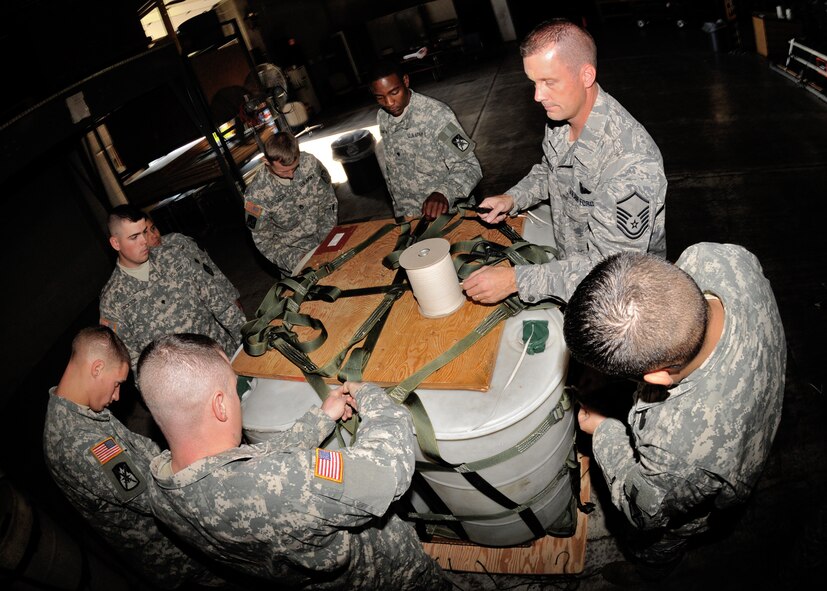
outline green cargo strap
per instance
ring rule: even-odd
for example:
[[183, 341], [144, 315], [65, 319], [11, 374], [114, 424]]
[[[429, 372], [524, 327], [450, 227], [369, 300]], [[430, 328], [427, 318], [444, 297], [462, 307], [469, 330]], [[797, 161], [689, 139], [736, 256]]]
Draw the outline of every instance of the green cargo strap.
[[[510, 448], [484, 459], [462, 464], [450, 464], [442, 460], [443, 463], [416, 462], [416, 469], [422, 471], [453, 472], [475, 472], [492, 467], [526, 452], [538, 441], [542, 438], [550, 428], [564, 418], [566, 412], [572, 409], [568, 394], [564, 390], [558, 402], [550, 412], [531, 432]], [[418, 417], [412, 413], [416, 427]], [[417, 408], [416, 413], [420, 413]]]
[[[256, 312], [254, 319], [244, 324], [241, 331], [244, 350], [248, 355], [259, 356], [265, 353], [268, 347], [268, 328], [273, 320], [282, 318], [286, 311], [297, 313], [302, 302], [312, 286], [397, 226], [397, 224], [385, 224], [360, 244], [341, 254], [332, 261], [320, 266], [317, 270], [310, 269], [303, 271], [298, 277], [282, 279], [271, 287]], [[404, 234], [410, 226], [407, 222], [400, 225]], [[293, 291], [291, 296], [284, 295], [289, 291]]]
[[387, 394], [398, 403], [402, 403], [407, 397], [425, 378], [457, 357], [490, 332], [499, 322], [520, 312], [528, 307], [513, 295], [502, 302], [467, 335], [458, 341], [447, 350], [436, 358], [422, 367], [410, 376], [398, 384], [385, 390]]
[[[407, 517], [428, 521], [444, 521], [448, 522], [461, 521], [491, 521], [506, 518], [512, 515], [520, 513], [527, 510], [550, 493], [560, 482], [564, 478], [569, 475], [569, 470], [567, 466], [563, 466], [545, 487], [530, 499], [501, 512], [481, 515], [477, 514], [453, 514], [449, 512], [443, 513], [409, 513]], [[545, 536], [545, 530], [541, 529], [539, 537]]]

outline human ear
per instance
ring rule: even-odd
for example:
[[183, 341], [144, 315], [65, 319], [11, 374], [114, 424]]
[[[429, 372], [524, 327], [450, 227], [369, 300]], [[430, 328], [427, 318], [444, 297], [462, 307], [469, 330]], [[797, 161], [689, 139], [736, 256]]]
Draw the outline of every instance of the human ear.
[[656, 371], [650, 372], [643, 375], [643, 380], [648, 383], [654, 385], [658, 385], [668, 387], [674, 384], [671, 374], [666, 370], [658, 370]]
[[226, 422], [228, 418], [224, 401], [224, 392], [219, 390], [215, 392], [211, 400], [211, 407], [214, 415], [220, 422]]
[[596, 71], [595, 67], [590, 64], [587, 64], [582, 67], [581, 74], [582, 79], [585, 87], [589, 87], [593, 86], [596, 80]]
[[117, 251], [120, 251], [120, 246], [118, 238], [114, 236], [110, 236], [109, 238], [109, 242], [112, 248]]
[[95, 359], [90, 366], [90, 370], [92, 377], [96, 378], [101, 375], [105, 367], [105, 362], [101, 359]]

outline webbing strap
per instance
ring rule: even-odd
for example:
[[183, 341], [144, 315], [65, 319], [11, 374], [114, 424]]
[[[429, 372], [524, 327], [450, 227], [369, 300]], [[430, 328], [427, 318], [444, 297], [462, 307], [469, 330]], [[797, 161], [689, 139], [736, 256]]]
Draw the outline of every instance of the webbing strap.
[[[283, 319], [289, 328], [290, 321], [283, 318], [286, 312], [297, 313], [302, 303], [312, 287], [320, 280], [331, 273], [398, 225], [394, 223], [384, 225], [361, 243], [341, 254], [332, 261], [321, 266], [317, 269], [309, 269], [302, 272], [299, 276], [283, 279], [275, 283], [268, 292], [256, 312], [254, 319], [244, 324], [241, 330], [243, 347], [247, 355], [260, 356], [267, 351], [270, 340], [270, 323], [277, 319]], [[409, 223], [400, 224], [403, 234], [408, 231]], [[284, 294], [292, 291], [292, 295], [288, 297]], [[316, 348], [321, 344], [314, 342]], [[319, 341], [318, 337], [313, 341]], [[323, 327], [322, 323], [317, 321]]]
[[[569, 470], [567, 466], [563, 466], [544, 488], [528, 500], [513, 507], [501, 512], [481, 515], [482, 514], [451, 514], [450, 512], [442, 513], [409, 513], [407, 516], [413, 519], [436, 522], [473, 521], [491, 521], [506, 518], [512, 515], [517, 514], [522, 517], [522, 512], [529, 510], [531, 506], [536, 504], [553, 491], [554, 488], [559, 485], [561, 479], [569, 475]], [[541, 527], [541, 532], [537, 537], [541, 537], [545, 535], [545, 530]], [[532, 528], [532, 532], [537, 534]]]
[[475, 472], [492, 467], [528, 451], [536, 442], [540, 440], [551, 427], [560, 421], [571, 408], [571, 403], [568, 395], [564, 390], [558, 402], [546, 417], [524, 438], [506, 450], [484, 459], [468, 463], [454, 464], [439, 464], [417, 461], [416, 469], [422, 471], [452, 472]]
[[407, 397], [425, 378], [457, 357], [486, 335], [501, 321], [518, 313], [527, 307], [517, 298], [512, 296], [500, 304], [469, 333], [436, 358], [426, 364], [400, 383], [386, 390], [387, 394], [398, 403], [402, 403]]

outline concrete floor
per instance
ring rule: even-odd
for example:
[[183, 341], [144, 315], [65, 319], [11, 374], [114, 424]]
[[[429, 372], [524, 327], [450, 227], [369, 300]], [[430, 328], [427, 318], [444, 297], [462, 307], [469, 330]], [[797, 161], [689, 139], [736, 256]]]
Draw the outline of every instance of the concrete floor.
[[[692, 552], [664, 587], [672, 589], [791, 587], [824, 570], [825, 542], [825, 410], [822, 336], [825, 328], [825, 257], [827, 245], [820, 228], [819, 204], [827, 188], [827, 105], [769, 69], [767, 60], [752, 53], [712, 53], [708, 37], [697, 31], [650, 30], [625, 32], [622, 37], [599, 39], [599, 82], [647, 127], [662, 151], [668, 180], [667, 237], [669, 258], [674, 261], [687, 245], [702, 241], [741, 243], [759, 257], [775, 289], [788, 340], [789, 355], [784, 415], [766, 472], [752, 498], [729, 522]], [[473, 141], [485, 175], [476, 193], [483, 196], [505, 191], [539, 159], [545, 113], [532, 99], [532, 88], [525, 76], [515, 47], [502, 53], [445, 70], [439, 82], [426, 76], [413, 79], [412, 88], [450, 104]], [[608, 500], [599, 469], [593, 468], [592, 485], [598, 511], [590, 516], [585, 571], [578, 576], [530, 577], [451, 573], [452, 579], [460, 589], [614, 589], [598, 574], [601, 566], [622, 557], [613, 534], [618, 516]], [[211, 245], [216, 261], [241, 288], [246, 312], [254, 311], [272, 278], [249, 267], [253, 259], [236, 250], [244, 243], [241, 237], [233, 248], [223, 239]], [[312, 134], [313, 138], [374, 124], [376, 107], [367, 95], [320, 119], [325, 128]], [[382, 192], [354, 196], [346, 183], [338, 187], [341, 222], [391, 216]]]
[[[708, 37], [699, 30], [629, 29], [613, 37], [599, 37], [599, 83], [645, 125], [663, 152], [668, 180], [667, 237], [669, 259], [675, 260], [686, 246], [703, 240], [742, 244], [758, 256], [774, 287], [785, 326], [789, 348], [786, 397], [782, 421], [766, 471], [751, 500], [722, 528], [691, 553], [663, 589], [794, 587], [825, 571], [825, 495], [827, 491], [823, 346], [821, 337], [825, 332], [825, 256], [827, 248], [820, 222], [821, 203], [827, 187], [827, 105], [769, 69], [767, 61], [752, 53], [713, 54]], [[545, 117], [522, 70], [516, 46], [499, 53], [445, 68], [440, 82], [426, 76], [413, 79], [414, 89], [449, 103], [474, 141], [485, 174], [477, 193], [483, 196], [508, 190], [538, 160]], [[251, 315], [274, 280], [243, 227], [238, 204], [223, 190], [216, 188], [177, 206], [175, 214], [167, 218], [174, 229], [198, 237], [224, 272], [240, 288], [246, 314]], [[590, 516], [584, 573], [558, 577], [528, 577], [450, 573], [457, 588], [466, 590], [519, 589], [612, 589], [599, 575], [600, 567], [621, 557], [614, 535], [617, 514], [608, 502], [598, 469], [593, 467], [592, 488], [598, 511]], [[376, 105], [365, 92], [322, 114], [323, 128], [302, 141], [375, 124]], [[346, 183], [337, 187], [341, 223], [392, 215], [381, 190], [355, 196]], [[140, 429], [144, 417], [137, 402], [123, 399], [115, 411]], [[10, 473], [42, 469], [41, 460], [27, 456], [12, 466]], [[49, 386], [57, 382], [55, 368], [40, 367], [38, 372]], [[56, 358], [64, 362], [67, 341], [55, 344]], [[36, 450], [38, 432], [28, 441], [13, 443]], [[92, 303], [84, 321], [97, 321], [96, 303]], [[22, 402], [10, 411], [24, 413]], [[59, 500], [49, 500], [53, 507], [60, 511]]]

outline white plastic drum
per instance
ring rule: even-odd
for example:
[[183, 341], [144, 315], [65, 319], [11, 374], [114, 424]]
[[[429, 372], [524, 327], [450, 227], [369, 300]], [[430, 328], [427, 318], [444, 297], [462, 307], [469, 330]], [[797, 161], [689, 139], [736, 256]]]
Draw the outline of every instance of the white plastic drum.
[[[562, 335], [562, 315], [555, 309], [522, 313], [506, 321], [489, 391], [417, 390], [431, 420], [443, 459], [452, 463], [469, 463], [485, 459], [509, 449], [534, 431], [558, 404], [564, 388], [568, 358]], [[524, 452], [499, 464], [480, 471], [482, 477], [517, 504], [528, 502], [548, 487], [564, 467], [574, 437], [574, 414], [569, 412]], [[288, 429], [310, 406], [320, 404], [317, 395], [307, 383], [258, 379], [243, 400], [244, 431], [248, 441], [257, 442], [269, 438], [276, 432]], [[490, 500], [456, 473], [423, 471], [422, 475], [454, 514], [495, 515], [506, 509]], [[503, 518], [463, 521], [463, 527], [472, 541], [488, 546], [509, 546], [532, 540], [535, 536], [516, 513]], [[550, 527], [570, 507], [571, 491], [569, 479], [565, 477], [531, 506], [544, 529]], [[532, 319], [548, 320], [549, 336], [544, 353], [523, 356], [522, 321]], [[413, 493], [413, 504], [419, 512], [432, 512], [419, 494]], [[520, 366], [509, 386], [505, 386], [519, 362]], [[418, 450], [417, 460], [426, 460]]]

